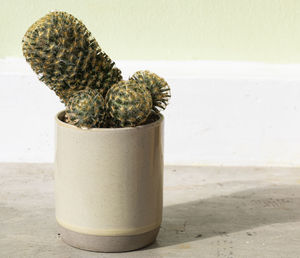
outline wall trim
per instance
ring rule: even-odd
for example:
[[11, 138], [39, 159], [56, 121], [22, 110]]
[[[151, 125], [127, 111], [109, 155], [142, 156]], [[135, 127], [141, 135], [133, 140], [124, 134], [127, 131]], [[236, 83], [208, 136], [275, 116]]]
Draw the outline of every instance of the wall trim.
[[[164, 114], [166, 118], [165, 129], [165, 163], [178, 165], [241, 166], [300, 166], [300, 64], [275, 64], [236, 62], [202, 61], [128, 61], [120, 60], [115, 62], [123, 72], [125, 79], [137, 70], [147, 69], [157, 73], [165, 78], [170, 84], [172, 91], [172, 98], [168, 107]], [[0, 59], [0, 112], [2, 123], [2, 128], [0, 136], [0, 162], [53, 162], [54, 154], [54, 117], [56, 113], [64, 108], [55, 95], [44, 85], [37, 78], [23, 58]]]

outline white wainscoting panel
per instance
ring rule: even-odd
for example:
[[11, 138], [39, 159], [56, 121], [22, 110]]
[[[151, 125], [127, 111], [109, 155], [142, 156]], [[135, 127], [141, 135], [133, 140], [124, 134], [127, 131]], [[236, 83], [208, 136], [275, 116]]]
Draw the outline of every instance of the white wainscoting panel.
[[[117, 61], [117, 66], [122, 69], [125, 79], [136, 71], [147, 69], [157, 73], [166, 79], [171, 87], [172, 97], [165, 113], [165, 164], [188, 165], [246, 166], [300, 166], [300, 65], [296, 64], [281, 65], [275, 64], [205, 61]], [[64, 108], [53, 92], [40, 82], [23, 59], [9, 58], [0, 60], [0, 162], [54, 162], [54, 117], [56, 113]]]

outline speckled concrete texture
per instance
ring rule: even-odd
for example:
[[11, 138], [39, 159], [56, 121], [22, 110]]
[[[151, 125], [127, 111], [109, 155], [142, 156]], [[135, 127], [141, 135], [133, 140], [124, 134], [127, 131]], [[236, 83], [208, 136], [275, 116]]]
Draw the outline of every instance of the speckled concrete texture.
[[53, 164], [18, 164], [0, 164], [0, 257], [10, 257], [15, 258], [22, 257], [70, 257], [74, 258], [105, 257], [156, 257], [166, 257], [247, 258], [259, 257], [268, 258], [300, 258], [300, 169], [294, 168], [246, 168], [214, 167], [166, 167], [164, 177], [164, 210], [163, 221], [159, 235], [155, 243], [145, 248], [136, 251], [116, 254], [96, 253], [81, 250], [68, 246], [61, 240], [54, 217], [53, 170]]

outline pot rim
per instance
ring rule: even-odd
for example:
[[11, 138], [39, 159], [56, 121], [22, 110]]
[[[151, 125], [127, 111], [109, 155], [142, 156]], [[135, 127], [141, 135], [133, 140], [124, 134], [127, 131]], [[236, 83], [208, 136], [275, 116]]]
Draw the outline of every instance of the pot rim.
[[159, 118], [159, 119], [155, 121], [148, 124], [135, 126], [136, 127], [132, 127], [114, 128], [80, 128], [74, 125], [72, 125], [62, 121], [60, 118], [65, 112], [65, 110], [62, 110], [56, 114], [55, 119], [56, 123], [60, 126], [65, 127], [76, 130], [83, 131], [100, 132], [108, 131], [112, 132], [121, 131], [127, 131], [140, 130], [144, 128], [147, 128], [156, 127], [163, 123], [164, 119], [164, 116], [160, 113], [158, 114]]

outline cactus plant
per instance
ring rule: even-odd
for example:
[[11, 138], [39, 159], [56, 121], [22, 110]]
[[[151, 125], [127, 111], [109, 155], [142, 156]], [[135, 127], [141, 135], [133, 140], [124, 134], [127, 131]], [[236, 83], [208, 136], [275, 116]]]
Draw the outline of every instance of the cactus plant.
[[45, 84], [56, 93], [62, 102], [66, 105], [65, 122], [81, 128], [118, 127], [135, 126], [153, 122], [158, 118], [159, 111], [165, 109], [170, 97], [170, 88], [166, 81], [157, 75], [148, 71], [139, 71], [132, 75], [128, 81], [123, 81], [120, 70], [115, 67], [115, 63], [105, 54], [82, 22], [69, 13], [56, 11], [48, 14], [38, 20], [28, 29], [23, 38], [22, 45], [23, 53], [27, 61]]
[[155, 112], [159, 113], [159, 109], [160, 109], [164, 110], [166, 107], [168, 103], [169, 97], [170, 99], [170, 88], [168, 84], [165, 80], [154, 73], [149, 72], [151, 71], [145, 70], [147, 71], [138, 71], [134, 74], [128, 79], [131, 80], [138, 82], [136, 83], [141, 83], [145, 84], [147, 88], [151, 93], [152, 98], [153, 102], [153, 106], [152, 107]]
[[148, 117], [151, 111], [152, 105], [152, 100], [151, 95], [147, 88], [145, 84], [138, 83], [134, 81], [122, 81], [110, 88], [107, 93], [105, 100], [106, 104], [106, 109], [108, 116], [110, 120], [110, 126], [115, 127], [135, 126], [140, 124], [144, 122]]
[[86, 90], [77, 91], [69, 100], [66, 106], [65, 121], [70, 124], [74, 125], [81, 128], [86, 128], [103, 127], [105, 120], [105, 104], [104, 99], [100, 93], [98, 89], [84, 89]]
[[87, 88], [98, 89], [104, 96], [109, 87], [122, 79], [120, 70], [116, 68], [114, 63], [101, 49], [96, 41], [92, 36], [83, 23], [72, 15], [65, 12], [56, 11], [51, 12], [34, 23], [26, 32], [23, 39], [23, 53], [27, 61], [35, 72], [39, 75], [39, 79], [43, 82], [58, 95], [62, 102], [67, 103], [69, 98], [77, 91]]

